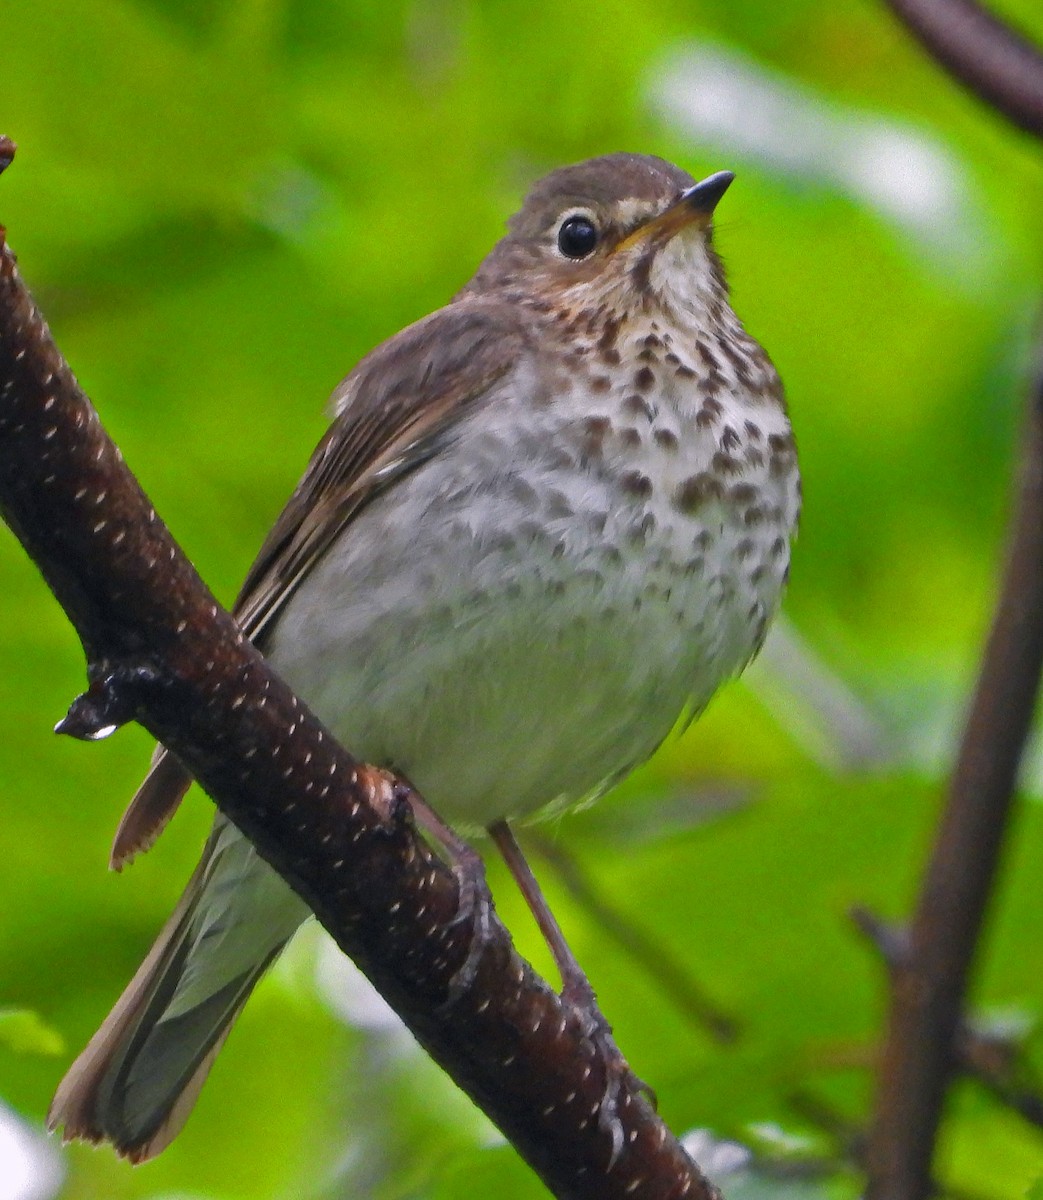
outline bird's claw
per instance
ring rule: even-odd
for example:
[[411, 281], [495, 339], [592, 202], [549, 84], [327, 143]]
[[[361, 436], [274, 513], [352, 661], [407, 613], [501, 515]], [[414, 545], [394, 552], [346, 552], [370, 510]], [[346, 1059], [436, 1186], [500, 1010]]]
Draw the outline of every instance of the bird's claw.
[[451, 867], [458, 884], [458, 908], [452, 925], [467, 924], [471, 926], [471, 936], [466, 957], [450, 978], [446, 998], [441, 1007], [445, 1009], [452, 1008], [473, 985], [483, 951], [492, 939], [494, 905], [485, 877], [484, 865], [480, 857], [472, 851], [454, 856]]
[[587, 979], [583, 976], [569, 980], [564, 986], [561, 995], [562, 1001], [570, 1007], [581, 1025], [582, 1036], [593, 1045], [597, 1056], [605, 1065], [605, 1087], [598, 1109], [598, 1127], [612, 1141], [608, 1169], [612, 1168], [622, 1152], [624, 1145], [624, 1128], [620, 1114], [621, 1098], [635, 1092], [644, 1093], [653, 1107], [657, 1107], [657, 1100], [654, 1090], [635, 1073], [615, 1042], [611, 1026], [601, 1011], [594, 992]]

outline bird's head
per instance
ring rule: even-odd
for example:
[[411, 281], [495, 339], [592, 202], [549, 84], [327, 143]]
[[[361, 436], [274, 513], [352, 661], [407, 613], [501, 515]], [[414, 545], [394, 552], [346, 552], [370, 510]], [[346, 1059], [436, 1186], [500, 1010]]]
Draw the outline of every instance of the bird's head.
[[679, 317], [688, 314], [697, 318], [726, 297], [723, 269], [712, 245], [712, 215], [734, 177], [730, 171], [720, 171], [697, 183], [683, 170], [657, 157], [620, 153], [596, 158], [552, 172], [534, 185], [519, 212], [509, 222], [509, 233], [490, 252], [468, 290], [496, 290], [574, 311], [602, 305], [622, 314], [664, 308]]

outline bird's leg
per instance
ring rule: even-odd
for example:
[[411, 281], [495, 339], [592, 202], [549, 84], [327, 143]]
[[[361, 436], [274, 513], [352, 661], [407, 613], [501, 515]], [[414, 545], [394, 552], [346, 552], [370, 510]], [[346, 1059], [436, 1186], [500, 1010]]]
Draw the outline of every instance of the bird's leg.
[[561, 999], [572, 1008], [582, 1022], [584, 1035], [599, 1048], [604, 1058], [607, 1072], [604, 1095], [599, 1112], [599, 1123], [613, 1139], [612, 1162], [622, 1149], [623, 1130], [618, 1114], [618, 1102], [622, 1084], [631, 1081], [648, 1095], [654, 1106], [655, 1098], [651, 1088], [635, 1076], [613, 1038], [611, 1027], [600, 1010], [593, 987], [568, 944], [557, 920], [550, 908], [506, 820], [499, 820], [488, 826], [488, 831], [497, 846], [529, 907], [552, 954], [562, 982]]
[[568, 944], [557, 920], [550, 908], [534, 875], [513, 833], [504, 819], [488, 825], [488, 830], [518, 886], [551, 952], [562, 983], [561, 997], [579, 1012], [588, 1015], [592, 1024], [608, 1029], [607, 1023], [597, 1007], [595, 993], [586, 975]]
[[408, 798], [417, 824], [445, 853], [458, 885], [458, 908], [456, 922], [470, 924], [473, 932], [467, 956], [450, 981], [446, 1006], [451, 1007], [473, 985], [482, 951], [491, 939], [493, 904], [486, 880], [484, 864], [479, 854], [450, 828], [428, 804], [410, 786]]
[[612, 1162], [622, 1149], [623, 1130], [618, 1113], [619, 1096], [624, 1082], [632, 1081], [655, 1101], [654, 1093], [634, 1075], [612, 1036], [611, 1027], [600, 1010], [593, 987], [568, 944], [557, 920], [550, 908], [507, 822], [501, 820], [489, 825], [488, 831], [504, 859], [540, 929], [553, 957], [562, 982], [562, 998], [573, 1010], [582, 1022], [584, 1035], [602, 1052], [607, 1072], [604, 1095], [599, 1111], [599, 1123], [612, 1139]]

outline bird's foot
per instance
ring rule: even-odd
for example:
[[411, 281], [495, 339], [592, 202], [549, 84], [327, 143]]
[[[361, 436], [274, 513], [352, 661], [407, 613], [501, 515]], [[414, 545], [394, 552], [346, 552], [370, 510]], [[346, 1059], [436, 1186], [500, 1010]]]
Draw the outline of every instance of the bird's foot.
[[479, 854], [453, 830], [420, 796], [410, 784], [405, 781], [414, 818], [427, 835], [441, 848], [456, 879], [458, 891], [457, 911], [452, 926], [469, 925], [471, 932], [467, 953], [462, 964], [454, 972], [449, 981], [446, 998], [441, 1007], [445, 1010], [452, 1008], [473, 985], [481, 957], [487, 946], [495, 939], [493, 933], [494, 905], [486, 880], [484, 863]]
[[605, 1066], [605, 1087], [598, 1110], [598, 1127], [612, 1141], [608, 1169], [615, 1164], [624, 1147], [624, 1130], [621, 1113], [625, 1098], [636, 1091], [644, 1093], [653, 1107], [657, 1108], [657, 1100], [654, 1090], [634, 1072], [615, 1042], [611, 1026], [601, 1011], [593, 989], [584, 974], [578, 973], [564, 982], [561, 997], [562, 1001], [570, 1007], [579, 1022], [583, 1036], [594, 1046], [596, 1056]]
[[442, 1007], [448, 1009], [455, 1005], [473, 986], [482, 955], [489, 944], [494, 941], [493, 928], [494, 905], [486, 879], [484, 864], [480, 856], [471, 848], [461, 841], [453, 850], [450, 866], [458, 883], [458, 909], [453, 925], [467, 924], [471, 931], [467, 955], [450, 979], [446, 998]]

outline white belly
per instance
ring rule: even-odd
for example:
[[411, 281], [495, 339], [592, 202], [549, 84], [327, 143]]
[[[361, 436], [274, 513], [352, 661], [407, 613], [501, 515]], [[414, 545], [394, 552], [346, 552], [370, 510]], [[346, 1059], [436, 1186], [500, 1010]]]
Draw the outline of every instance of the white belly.
[[[351, 751], [368, 761], [401, 771], [451, 824], [475, 826], [588, 796], [651, 754], [685, 710], [702, 708], [722, 679], [740, 669], [756, 648], [781, 591], [797, 504], [795, 477], [773, 478], [763, 459], [738, 475], [766, 502], [771, 519], [747, 524], [751, 500], [712, 499], [694, 511], [678, 502], [679, 487], [710, 465], [725, 427], [696, 429], [697, 400], [643, 422], [639, 445], [618, 418], [620, 397], [607, 394], [603, 405], [615, 421], [591, 462], [582, 423], [569, 418], [567, 402], [508, 426], [502, 407], [475, 416], [456, 442], [361, 513], [332, 552], [308, 576], [281, 616], [268, 649], [273, 662]], [[757, 416], [788, 430], [783, 413], [763, 413]], [[656, 481], [650, 491], [633, 482], [638, 475]]]

